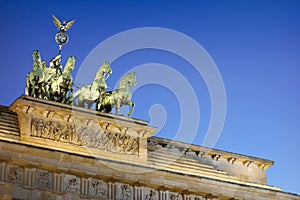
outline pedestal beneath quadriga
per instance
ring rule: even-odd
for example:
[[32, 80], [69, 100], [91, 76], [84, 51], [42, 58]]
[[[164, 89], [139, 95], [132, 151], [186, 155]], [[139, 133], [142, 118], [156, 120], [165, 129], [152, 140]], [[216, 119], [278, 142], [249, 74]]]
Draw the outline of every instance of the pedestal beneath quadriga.
[[39, 199], [54, 200], [93, 199], [132, 200], [185, 200], [220, 199], [300, 199], [299, 195], [282, 192], [280, 188], [267, 185], [266, 178], [266, 170], [273, 165], [273, 161], [183, 143], [151, 136], [157, 131], [144, 121], [110, 114], [102, 113], [87, 109], [21, 95], [10, 107], [0, 107], [0, 199], [30, 200]]
[[10, 107], [11, 110], [18, 114], [18, 118], [20, 130], [19, 138], [15, 138], [24, 144], [28, 144], [41, 147], [72, 153], [88, 156], [105, 158], [110, 159], [116, 159], [128, 162], [145, 162], [147, 158], [147, 139], [157, 130], [153, 127], [147, 126], [147, 122], [140, 120], [105, 113], [101, 113], [93, 110], [87, 109], [26, 96], [22, 96], [13, 103]]

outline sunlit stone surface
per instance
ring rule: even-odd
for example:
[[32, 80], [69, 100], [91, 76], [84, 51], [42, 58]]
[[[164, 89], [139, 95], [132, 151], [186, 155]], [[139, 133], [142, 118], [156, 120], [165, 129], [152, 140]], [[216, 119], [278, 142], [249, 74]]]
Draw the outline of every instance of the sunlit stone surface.
[[144, 121], [95, 111], [83, 108], [35, 98], [26, 96], [22, 96], [9, 107], [0, 106], [0, 199], [15, 199], [30, 200], [34, 199], [65, 200], [77, 199], [160, 200], [240, 199], [300, 199], [298, 195], [286, 193], [279, 188], [267, 185], [266, 178], [266, 170], [273, 165], [273, 161], [183, 143], [160, 138], [152, 137], [156, 130]]

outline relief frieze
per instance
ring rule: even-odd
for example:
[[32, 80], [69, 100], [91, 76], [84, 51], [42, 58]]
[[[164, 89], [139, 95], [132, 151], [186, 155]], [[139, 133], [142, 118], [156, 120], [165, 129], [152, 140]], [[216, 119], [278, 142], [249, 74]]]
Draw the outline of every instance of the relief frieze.
[[138, 154], [139, 143], [138, 142], [138, 138], [125, 134], [120, 133], [108, 132], [104, 131], [101, 129], [96, 129], [85, 126], [76, 125], [71, 123], [63, 123], [56, 121], [40, 119], [41, 118], [32, 118], [31, 123], [31, 136], [55, 141], [59, 142], [68, 143], [80, 146], [86, 146], [86, 147], [114, 152], [131, 154], [136, 155]]

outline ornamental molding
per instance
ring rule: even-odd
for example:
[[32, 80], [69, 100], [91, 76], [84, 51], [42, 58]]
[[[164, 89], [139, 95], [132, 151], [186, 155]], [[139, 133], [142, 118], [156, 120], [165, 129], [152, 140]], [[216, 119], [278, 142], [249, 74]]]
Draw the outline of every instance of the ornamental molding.
[[274, 162], [270, 160], [264, 159], [238, 154], [204, 147], [190, 144], [182, 143], [166, 139], [152, 137], [148, 139], [148, 148], [150, 152], [163, 152], [168, 151], [172, 153], [178, 154], [178, 157], [184, 157], [202, 161], [206, 160], [210, 163], [211, 161], [217, 164], [225, 161], [231, 165], [235, 165], [239, 164], [248, 168], [249, 167], [255, 166], [260, 169], [264, 171], [266, 170], [274, 164]]
[[[115, 158], [134, 161], [146, 161], [147, 155], [147, 138], [151, 136], [157, 129], [148, 125], [145, 121], [104, 113], [100, 113], [92, 110], [45, 100], [31, 97], [23, 95], [10, 106], [10, 110], [17, 113], [20, 129], [19, 142], [68, 152], [107, 158]], [[130, 157], [123, 157], [124, 154]]]
[[9, 183], [15, 186], [20, 186], [34, 190], [45, 190], [52, 193], [59, 193], [70, 194], [88, 198], [106, 199], [127, 200], [174, 200], [197, 199], [201, 199], [205, 197], [203, 196], [195, 194], [184, 193], [176, 191], [164, 190], [158, 188], [154, 188], [119, 182], [111, 182], [107, 180], [103, 180], [92, 176], [87, 176], [83, 177], [65, 172], [60, 173], [38, 168], [30, 168], [4, 162], [0, 162], [0, 172], [5, 175], [0, 178], [1, 182]]

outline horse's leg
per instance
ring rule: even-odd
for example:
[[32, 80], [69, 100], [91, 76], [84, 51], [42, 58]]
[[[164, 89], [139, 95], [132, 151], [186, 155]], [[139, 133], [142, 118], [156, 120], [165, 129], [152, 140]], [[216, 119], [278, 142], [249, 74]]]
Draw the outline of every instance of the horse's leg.
[[128, 116], [131, 116], [134, 110], [135, 104], [132, 102], [130, 101], [126, 104], [130, 106], [131, 106], [131, 110], [129, 111]]
[[31, 92], [30, 96], [35, 97], [35, 93], [36, 81], [34, 80], [32, 80], [31, 87]]
[[62, 103], [65, 103], [65, 91], [60, 85], [59, 87], [59, 92], [58, 97], [58, 101]]
[[116, 115], [120, 114], [119, 113], [120, 107], [121, 106], [117, 104], [115, 108], [116, 110]]
[[71, 90], [67, 89], [66, 92], [65, 97], [65, 101], [66, 103], [71, 105], [72, 103], [72, 99]]
[[34, 96], [38, 98], [40, 98], [39, 93], [39, 76], [35, 76], [34, 81]]
[[102, 98], [101, 94], [99, 92], [99, 96], [97, 100], [96, 101], [96, 110], [99, 111], [100, 111]]
[[95, 106], [96, 110], [96, 111], [100, 111], [101, 104], [100, 104], [98, 100], [96, 102], [96, 108]]
[[38, 92], [39, 98], [43, 98], [43, 92], [42, 88], [43, 86], [43, 82], [39, 82], [41, 83], [38, 83]]
[[84, 100], [82, 96], [80, 95], [79, 94], [78, 99], [77, 105], [81, 107], [84, 107]]
[[60, 87], [61, 94], [60, 95], [61, 101], [60, 99], [61, 103], [66, 103], [68, 91], [67, 88], [65, 88], [61, 86]]
[[87, 107], [89, 110], [92, 106], [93, 102], [92, 102], [88, 100], [86, 103], [87, 103]]
[[41, 98], [40, 91], [40, 83], [37, 84], [37, 90], [36, 88], [37, 92], [37, 95], [35, 95], [39, 98]]
[[53, 90], [51, 84], [49, 84], [47, 88], [45, 89], [47, 89], [46, 94], [48, 100], [52, 100], [53, 92]]
[[46, 95], [45, 90], [46, 92], [45, 87], [45, 82], [41, 83], [41, 95], [42, 99], [46, 99]]
[[28, 75], [27, 74], [26, 81], [26, 86], [25, 91], [25, 95], [29, 95], [29, 90], [30, 84]]

